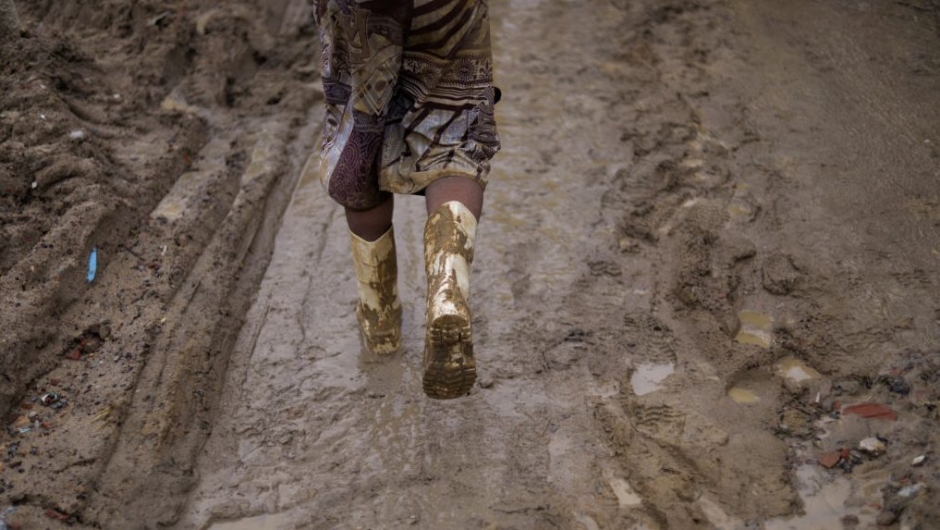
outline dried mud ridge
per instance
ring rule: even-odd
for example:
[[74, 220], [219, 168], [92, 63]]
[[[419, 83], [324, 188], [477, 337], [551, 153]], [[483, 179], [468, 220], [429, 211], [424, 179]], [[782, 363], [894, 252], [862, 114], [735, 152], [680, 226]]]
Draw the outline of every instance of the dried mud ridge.
[[[315, 37], [308, 2], [102, 2], [18, 3], [27, 34], [0, 46], [0, 408], [0, 521], [12, 528], [378, 528], [411, 525], [424, 528], [927, 528], [940, 517], [937, 402], [940, 397], [940, 202], [935, 185], [940, 158], [940, 34], [935, 1], [826, 5], [794, 0], [759, 6], [732, 0], [560, 3], [491, 1], [504, 149], [495, 163], [473, 269], [474, 345], [478, 382], [468, 397], [440, 404], [421, 395], [423, 205], [401, 200], [396, 216], [405, 329], [403, 353], [385, 361], [362, 354], [355, 328], [355, 289], [342, 216], [302, 166], [317, 143], [320, 98]], [[91, 251], [99, 260], [95, 279], [87, 281]]]

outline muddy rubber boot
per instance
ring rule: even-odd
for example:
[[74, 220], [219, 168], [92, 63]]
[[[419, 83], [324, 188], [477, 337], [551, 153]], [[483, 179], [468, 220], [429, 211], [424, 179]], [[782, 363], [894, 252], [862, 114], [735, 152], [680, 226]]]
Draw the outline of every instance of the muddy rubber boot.
[[375, 241], [369, 242], [351, 233], [351, 246], [358, 286], [359, 300], [356, 311], [364, 344], [368, 350], [377, 355], [391, 355], [401, 348], [401, 332], [402, 310], [398, 296], [397, 283], [397, 262], [393, 227]]
[[460, 202], [452, 201], [444, 204], [427, 219], [424, 236], [426, 268], [428, 280], [428, 299], [423, 384], [423, 389], [428, 397], [439, 399], [449, 399], [464, 396], [471, 390], [476, 378], [471, 329], [471, 316], [468, 305], [470, 268], [473, 258], [473, 250], [477, 221], [471, 212]]

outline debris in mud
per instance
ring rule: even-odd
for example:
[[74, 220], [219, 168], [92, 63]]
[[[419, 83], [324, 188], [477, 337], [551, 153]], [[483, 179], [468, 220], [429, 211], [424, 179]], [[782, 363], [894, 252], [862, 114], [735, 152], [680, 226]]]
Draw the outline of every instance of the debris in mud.
[[821, 466], [827, 469], [831, 469], [838, 465], [842, 458], [842, 451], [829, 451], [818, 456], [817, 461]]
[[[9, 523], [5, 520], [15, 512], [15, 507], [11, 506], [3, 511], [0, 515], [0, 530], [17, 530], [20, 526], [14, 523]], [[4, 488], [0, 487], [0, 492], [2, 492]], [[2, 466], [0, 466], [0, 471], [2, 471]]]
[[811, 436], [813, 432], [812, 417], [806, 413], [793, 407], [788, 407], [781, 413], [777, 427], [777, 432], [783, 434], [803, 438]]
[[916, 457], [915, 457], [912, 462], [912, 466], [917, 467], [923, 465], [926, 459], [926, 455], [920, 455]]
[[97, 272], [97, 246], [93, 246], [91, 250], [88, 263], [87, 281], [91, 283], [95, 280]]
[[55, 392], [49, 392], [40, 397], [40, 403], [45, 406], [52, 406], [60, 402], [60, 396]]
[[67, 514], [52, 508], [50, 508], [45, 511], [45, 514], [48, 518], [64, 522], [68, 522], [71, 517]]
[[864, 439], [859, 442], [858, 447], [859, 451], [874, 457], [880, 456], [886, 452], [887, 448], [886, 444], [877, 438], [875, 437], [869, 437]]
[[911, 390], [910, 384], [902, 377], [898, 377], [885, 381], [888, 387], [890, 392], [898, 394], [905, 396], [909, 394]]
[[72, 340], [70, 344], [67, 346], [63, 355], [67, 359], [76, 361], [81, 360], [83, 355], [93, 353], [98, 351], [106, 339], [110, 337], [111, 330], [109, 322], [102, 323], [93, 325], [88, 328], [78, 337]]
[[925, 489], [925, 485], [921, 483], [917, 483], [912, 485], [907, 486], [899, 490], [897, 494], [900, 497], [905, 499], [912, 498], [919, 494], [919, 493]]
[[842, 408], [842, 415], [857, 415], [866, 419], [877, 419], [889, 421], [896, 421], [898, 417], [897, 413], [889, 407], [882, 404], [868, 402], [864, 402]]

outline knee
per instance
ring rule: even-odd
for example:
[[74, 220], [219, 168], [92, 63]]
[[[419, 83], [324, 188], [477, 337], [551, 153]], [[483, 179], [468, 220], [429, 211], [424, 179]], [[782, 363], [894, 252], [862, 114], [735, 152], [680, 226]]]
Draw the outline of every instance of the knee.
[[391, 197], [391, 193], [380, 190], [377, 186], [369, 185], [361, 180], [345, 182], [334, 177], [330, 179], [327, 188], [328, 194], [332, 200], [347, 209], [357, 211], [371, 210], [383, 204]]

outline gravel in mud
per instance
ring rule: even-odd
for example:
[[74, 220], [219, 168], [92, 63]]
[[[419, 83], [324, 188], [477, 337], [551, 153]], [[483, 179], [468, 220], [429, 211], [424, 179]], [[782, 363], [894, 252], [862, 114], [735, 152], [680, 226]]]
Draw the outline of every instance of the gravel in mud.
[[[503, 151], [497, 156], [478, 235], [471, 290], [479, 381], [469, 397], [451, 401], [428, 400], [420, 390], [425, 282], [421, 241], [426, 210], [420, 197], [399, 197], [395, 214], [405, 348], [391, 359], [363, 352], [355, 323], [355, 285], [345, 221], [304, 162], [315, 152], [320, 122], [317, 44], [308, 2], [17, 2], [26, 34], [0, 43], [0, 408], [0, 521], [13, 528], [634, 528], [929, 528], [940, 516], [937, 403], [940, 398], [940, 100], [940, 6], [933, 2], [675, 0], [667, 2], [491, 0]], [[99, 262], [93, 282], [86, 278], [91, 251]]]

